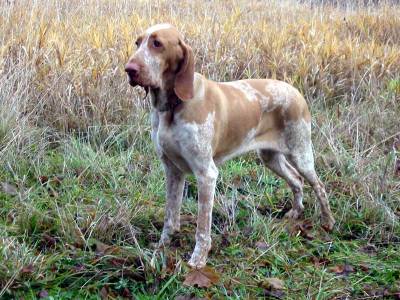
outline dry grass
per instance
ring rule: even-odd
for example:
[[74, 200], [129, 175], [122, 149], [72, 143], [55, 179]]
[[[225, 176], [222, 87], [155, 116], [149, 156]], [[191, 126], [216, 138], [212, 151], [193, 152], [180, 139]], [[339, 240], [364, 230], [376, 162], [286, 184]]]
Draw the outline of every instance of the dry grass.
[[395, 155], [391, 146], [395, 137], [399, 134], [400, 54], [400, 30], [399, 7], [391, 5], [343, 7], [335, 5], [295, 5], [291, 2], [227, 1], [198, 3], [189, 1], [172, 2], [88, 1], [53, 2], [41, 1], [16, 1], [4, 3], [0, 18], [2, 35], [0, 43], [1, 81], [1, 115], [0, 136], [4, 153], [11, 141], [26, 144], [36, 127], [45, 128], [53, 133], [86, 132], [94, 128], [107, 133], [119, 131], [120, 126], [142, 122], [138, 117], [148, 105], [140, 93], [129, 88], [122, 69], [133, 49], [133, 40], [137, 33], [152, 24], [160, 22], [170, 22], [182, 30], [195, 51], [198, 71], [215, 80], [227, 80], [252, 77], [270, 77], [289, 81], [303, 91], [314, 113], [314, 132], [317, 156], [321, 160], [320, 166], [334, 169], [353, 168], [356, 175], [351, 188], [373, 202], [383, 203], [386, 194], [399, 189], [391, 180], [392, 165], [386, 166], [387, 160]]
[[[155, 23], [168, 22], [182, 30], [196, 53], [196, 70], [215, 80], [229, 80], [243, 78], [270, 77], [290, 82], [302, 91], [310, 105], [314, 117], [313, 122], [314, 144], [318, 167], [327, 185], [340, 227], [347, 226], [355, 216], [370, 226], [365, 237], [385, 242], [398, 238], [398, 220], [400, 212], [400, 182], [393, 168], [399, 157], [400, 123], [400, 6], [393, 1], [355, 1], [345, 5], [343, 1], [327, 1], [317, 4], [313, 1], [157, 1], [97, 0], [39, 1], [2, 1], [0, 15], [0, 157], [2, 166], [17, 179], [20, 160], [25, 159], [37, 166], [46, 156], [49, 149], [63, 145], [72, 137], [86, 137], [98, 151], [88, 159], [75, 154], [98, 173], [112, 169], [113, 159], [103, 165], [97, 160], [111, 144], [131, 145], [131, 149], [145, 149], [143, 156], [149, 151], [147, 112], [150, 105], [141, 91], [129, 88], [122, 68], [133, 51], [133, 39], [141, 30]], [[133, 163], [135, 172], [146, 168], [148, 158], [138, 157]], [[237, 203], [232, 202], [231, 206], [222, 204], [221, 209], [235, 219], [232, 209]], [[111, 182], [118, 186], [118, 174], [112, 170]], [[129, 158], [124, 156], [121, 164], [132, 164]], [[137, 185], [144, 189], [147, 185], [138, 179]], [[119, 223], [110, 226], [116, 231]]]

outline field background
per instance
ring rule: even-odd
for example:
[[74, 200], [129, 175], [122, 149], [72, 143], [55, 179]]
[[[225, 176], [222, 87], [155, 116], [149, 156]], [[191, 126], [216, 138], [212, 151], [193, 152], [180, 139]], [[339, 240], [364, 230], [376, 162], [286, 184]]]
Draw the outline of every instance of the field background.
[[[393, 1], [122, 1], [92, 0], [53, 1], [0, 1], [0, 299], [34, 298], [73, 299], [79, 298], [192, 299], [199, 297], [218, 299], [252, 299], [266, 297], [297, 299], [362, 299], [400, 297], [400, 125], [400, 6]], [[326, 186], [337, 224], [332, 234], [324, 233], [319, 226], [319, 209], [309, 187], [305, 189], [306, 222], [288, 225], [281, 218], [290, 205], [291, 192], [284, 183], [262, 167], [253, 153], [229, 162], [220, 170], [213, 222], [213, 247], [208, 264], [221, 276], [219, 283], [207, 289], [185, 286], [181, 284], [189, 268], [185, 264], [194, 245], [195, 216], [197, 204], [195, 179], [189, 176], [182, 213], [184, 222], [182, 233], [176, 237], [172, 248], [164, 254], [154, 254], [154, 243], [158, 240], [162, 224], [164, 199], [163, 172], [150, 140], [149, 103], [140, 89], [129, 88], [123, 68], [133, 50], [135, 36], [149, 26], [161, 22], [172, 23], [183, 32], [196, 55], [196, 70], [209, 78], [221, 81], [245, 78], [269, 77], [287, 81], [301, 90], [310, 106], [313, 117], [313, 136], [317, 169]], [[278, 278], [284, 282], [285, 290], [275, 290], [265, 278]]]

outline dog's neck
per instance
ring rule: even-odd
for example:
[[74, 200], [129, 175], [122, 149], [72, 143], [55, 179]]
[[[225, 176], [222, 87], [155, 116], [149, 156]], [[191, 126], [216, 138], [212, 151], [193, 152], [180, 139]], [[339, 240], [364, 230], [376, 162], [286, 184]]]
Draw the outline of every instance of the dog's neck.
[[158, 88], [149, 88], [149, 91], [153, 108], [160, 112], [173, 112], [182, 102], [177, 96], [173, 90], [166, 90]]

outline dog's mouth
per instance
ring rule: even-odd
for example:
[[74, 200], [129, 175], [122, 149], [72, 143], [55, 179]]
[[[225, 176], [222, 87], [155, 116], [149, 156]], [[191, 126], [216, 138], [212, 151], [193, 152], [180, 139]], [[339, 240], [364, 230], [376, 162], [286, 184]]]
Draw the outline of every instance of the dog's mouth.
[[131, 87], [139, 86], [146, 89], [153, 87], [153, 86], [150, 82], [150, 81], [143, 78], [139, 78], [138, 76], [131, 76], [129, 73], [128, 75], [128, 79], [129, 85], [133, 86]]
[[129, 76], [129, 81], [128, 79], [129, 85], [131, 85], [133, 87], [137, 86], [138, 85], [139, 85], [135, 80], [130, 77]]

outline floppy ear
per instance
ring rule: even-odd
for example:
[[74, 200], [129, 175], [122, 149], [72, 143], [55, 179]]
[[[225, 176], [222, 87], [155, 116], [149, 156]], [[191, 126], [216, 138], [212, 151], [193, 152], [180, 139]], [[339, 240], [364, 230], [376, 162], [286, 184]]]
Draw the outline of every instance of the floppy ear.
[[194, 94], [194, 85], [193, 87], [194, 81], [194, 57], [193, 52], [190, 46], [186, 45], [184, 42], [180, 42], [183, 52], [183, 60], [181, 64], [180, 68], [175, 78], [174, 89], [177, 96], [183, 101], [185, 101], [193, 98]]

